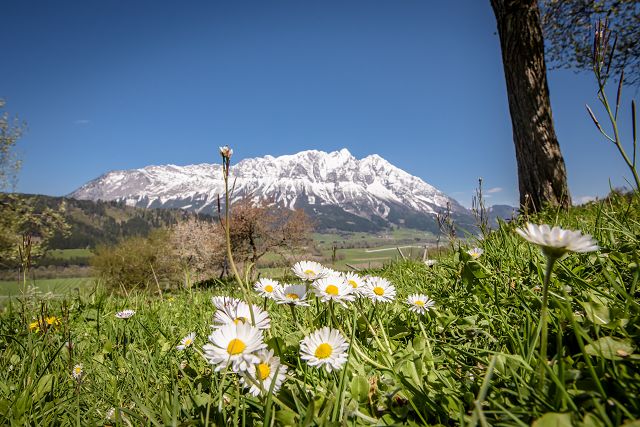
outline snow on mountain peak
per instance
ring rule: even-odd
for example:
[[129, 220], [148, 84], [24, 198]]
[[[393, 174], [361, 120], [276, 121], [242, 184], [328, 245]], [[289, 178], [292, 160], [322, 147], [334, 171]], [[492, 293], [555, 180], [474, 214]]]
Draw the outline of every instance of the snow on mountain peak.
[[[315, 150], [306, 150], [295, 154], [276, 157], [270, 156], [244, 159], [231, 167], [231, 174], [235, 181], [234, 199], [250, 196], [255, 200], [264, 199], [292, 208], [301, 207], [308, 211], [331, 208], [369, 220], [376, 218], [384, 222], [401, 221], [398, 215], [432, 215], [450, 203], [454, 211], [465, 212], [464, 208], [455, 201], [422, 180], [396, 167], [375, 153], [358, 160], [344, 147], [340, 151], [326, 152]], [[122, 200], [131, 205], [146, 207], [162, 207], [183, 208], [205, 213], [213, 213], [217, 203], [217, 198], [224, 190], [221, 164], [200, 164], [181, 166], [171, 164], [130, 170], [109, 172], [77, 189], [69, 196], [77, 199], [106, 200]]]

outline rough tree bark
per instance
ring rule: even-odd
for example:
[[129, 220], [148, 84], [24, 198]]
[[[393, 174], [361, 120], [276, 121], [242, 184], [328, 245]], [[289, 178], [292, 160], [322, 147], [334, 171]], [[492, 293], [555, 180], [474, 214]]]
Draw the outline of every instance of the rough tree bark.
[[536, 0], [490, 0], [496, 18], [501, 47], [517, 162], [521, 208], [535, 211], [546, 205], [568, 207], [571, 203], [564, 162], [554, 129], [547, 82], [540, 14]]

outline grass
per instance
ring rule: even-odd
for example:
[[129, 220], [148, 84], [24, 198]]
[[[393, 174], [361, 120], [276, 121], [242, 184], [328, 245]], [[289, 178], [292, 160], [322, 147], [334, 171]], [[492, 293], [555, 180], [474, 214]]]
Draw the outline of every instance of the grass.
[[[289, 308], [253, 296], [253, 303], [266, 306], [272, 325], [263, 335], [266, 343], [289, 369], [283, 387], [276, 394], [256, 397], [246, 394], [237, 374], [216, 370], [201, 355], [215, 310], [210, 300], [212, 295], [240, 295], [236, 283], [219, 282], [210, 289], [181, 289], [161, 296], [132, 292], [127, 295], [112, 294], [104, 289], [59, 300], [32, 298], [6, 306], [0, 317], [0, 424], [15, 425], [337, 425], [525, 425], [630, 426], [640, 415], [640, 308], [638, 285], [640, 258], [640, 205], [638, 198], [617, 197], [562, 213], [550, 211], [527, 219], [535, 223], [548, 223], [592, 233], [602, 248], [596, 253], [572, 254], [559, 261], [549, 283], [549, 339], [546, 362], [539, 356], [538, 331], [545, 260], [537, 248], [515, 235], [516, 224], [504, 224], [481, 241], [469, 243], [483, 247], [485, 253], [476, 261], [466, 254], [467, 246], [457, 247], [432, 268], [411, 260], [389, 262], [381, 269], [362, 272], [385, 277], [397, 287], [396, 301], [386, 304], [360, 299], [346, 307], [331, 306], [312, 299], [310, 307], [297, 307], [295, 321]], [[300, 341], [312, 331], [327, 325], [338, 328], [351, 345], [347, 364], [341, 370], [328, 372], [308, 366], [299, 356]], [[427, 293], [437, 304], [426, 316], [410, 312], [404, 300], [412, 293]], [[174, 347], [191, 330], [197, 333], [195, 346], [179, 353]], [[129, 321], [116, 318], [113, 314], [128, 307], [137, 311]], [[84, 376], [79, 382], [70, 375], [75, 364], [83, 364]], [[40, 332], [29, 331], [28, 324], [41, 319]], [[53, 315], [60, 320], [49, 325], [41, 321]], [[114, 416], [106, 419], [112, 407]]]
[[[82, 277], [78, 278], [67, 278], [45, 279], [40, 279], [29, 284], [32, 289], [31, 293], [36, 292], [41, 294], [45, 294], [49, 293], [58, 298], [66, 298], [77, 292], [87, 293], [95, 288], [95, 279], [90, 277]], [[23, 282], [17, 281], [0, 281], [0, 307], [7, 304], [10, 299], [14, 299], [22, 295], [23, 287]]]

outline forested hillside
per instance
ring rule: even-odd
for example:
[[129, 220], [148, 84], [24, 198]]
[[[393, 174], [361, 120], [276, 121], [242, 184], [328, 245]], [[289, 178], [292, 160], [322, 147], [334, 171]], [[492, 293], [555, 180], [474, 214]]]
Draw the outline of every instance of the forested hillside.
[[[50, 208], [63, 210], [65, 219], [70, 227], [69, 233], [65, 235], [57, 234], [51, 241], [50, 249], [94, 248], [101, 244], [114, 244], [124, 237], [135, 236], [147, 236], [151, 230], [176, 223], [179, 219], [195, 215], [181, 210], [159, 209], [146, 209], [130, 207], [120, 202], [111, 202], [78, 200], [62, 197], [55, 197], [39, 195], [21, 195], [19, 196], [30, 199], [39, 209]], [[0, 201], [7, 198], [4, 194], [0, 196]]]

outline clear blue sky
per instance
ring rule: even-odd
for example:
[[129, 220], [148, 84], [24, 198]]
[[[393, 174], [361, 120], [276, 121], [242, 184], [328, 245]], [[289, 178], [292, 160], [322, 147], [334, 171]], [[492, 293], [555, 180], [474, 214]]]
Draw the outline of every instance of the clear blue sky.
[[[3, 1], [0, 23], [1, 56], [0, 97], [7, 99], [7, 110], [28, 122], [29, 129], [19, 145], [24, 164], [17, 189], [22, 192], [63, 195], [109, 170], [135, 168], [153, 164], [188, 164], [218, 161], [217, 146], [227, 144], [234, 146], [236, 160], [247, 157], [288, 154], [307, 149], [334, 150], [346, 147], [358, 158], [376, 153], [468, 205], [479, 176], [491, 191], [489, 203], [518, 203], [515, 156], [498, 40], [489, 0], [443, 1], [408, 0], [352, 1], [153, 1], [19, 1]], [[596, 104], [593, 76], [553, 70], [549, 76], [556, 129], [567, 166], [573, 199], [607, 194], [610, 180], [617, 186], [625, 184], [626, 170], [613, 147], [604, 143], [586, 114], [584, 103]]]

